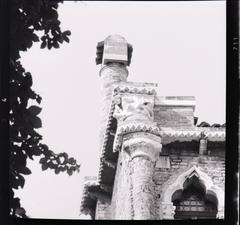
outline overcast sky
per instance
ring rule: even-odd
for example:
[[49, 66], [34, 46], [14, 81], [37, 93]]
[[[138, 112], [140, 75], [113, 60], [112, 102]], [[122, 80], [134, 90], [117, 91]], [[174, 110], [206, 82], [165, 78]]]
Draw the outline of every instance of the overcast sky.
[[128, 80], [139, 82], [158, 82], [161, 95], [196, 96], [195, 116], [199, 117], [199, 122], [206, 121], [210, 123], [225, 123], [226, 67], [226, 24], [225, 1], [163, 2], [71, 2], [67, 1], [60, 5], [58, 12], [63, 30], [71, 29], [70, 43], [61, 44], [60, 49], [40, 50], [39, 43], [35, 44], [27, 53], [22, 54], [22, 62], [25, 68], [33, 74], [33, 89], [43, 97], [41, 105], [43, 109], [40, 115], [44, 126], [37, 131], [43, 135], [43, 142], [56, 152], [65, 152], [74, 157], [82, 164], [81, 172], [75, 174], [70, 177], [66, 174], [55, 175], [53, 171], [42, 171], [37, 157], [35, 161], [29, 161], [28, 165], [32, 170], [32, 175], [26, 177], [25, 189], [16, 192], [22, 199], [22, 203], [31, 217], [42, 218], [59, 218], [80, 219], [79, 210], [81, 198], [83, 176], [97, 174], [99, 150], [98, 145], [100, 115], [100, 93], [99, 72], [100, 66], [95, 66], [96, 46], [97, 42], [101, 41], [111, 34], [119, 34], [125, 37], [127, 41], [133, 45], [133, 53]]

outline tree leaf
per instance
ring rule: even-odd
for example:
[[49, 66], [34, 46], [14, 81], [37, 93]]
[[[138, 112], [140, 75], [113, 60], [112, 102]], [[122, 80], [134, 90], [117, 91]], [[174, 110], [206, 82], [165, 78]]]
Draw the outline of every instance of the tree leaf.
[[40, 107], [36, 106], [32, 105], [34, 106], [30, 106], [28, 109], [32, 115], [36, 116], [37, 115], [41, 112], [42, 109]]
[[39, 41], [39, 37], [34, 33], [32, 35], [32, 39], [34, 42], [38, 42]]
[[63, 36], [63, 39], [67, 42], [69, 43], [70, 40], [69, 39], [67, 36]]
[[57, 41], [54, 41], [53, 44], [54, 49], [55, 48], [59, 48], [59, 45]]
[[55, 170], [55, 173], [58, 174], [59, 174], [60, 170], [60, 168], [58, 166]]
[[71, 157], [71, 158], [68, 159], [68, 163], [73, 165], [74, 163], [75, 165], [76, 161], [75, 159]]
[[27, 175], [31, 174], [31, 170], [30, 169], [26, 167], [22, 167], [20, 171], [19, 172], [25, 175]]
[[38, 156], [42, 154], [42, 152], [39, 146], [35, 146], [31, 148], [33, 155], [34, 155]]
[[48, 40], [47, 46], [49, 50], [52, 48], [52, 44], [50, 40]]
[[41, 44], [40, 48], [42, 49], [46, 47], [47, 45], [47, 43], [45, 39]]
[[36, 116], [30, 116], [30, 120], [33, 127], [33, 128], [37, 128], [35, 129], [40, 128], [42, 127], [42, 123], [40, 118]]
[[47, 163], [43, 163], [41, 167], [43, 171], [47, 169], [48, 169], [48, 164]]
[[68, 169], [67, 172], [70, 177], [73, 173], [72, 169]]
[[49, 149], [47, 145], [45, 144], [40, 144], [40, 146], [44, 151], [48, 151]]
[[61, 35], [58, 39], [59, 44], [60, 43], [63, 43], [64, 40], [62, 36]]
[[67, 36], [71, 35], [71, 31], [67, 30], [62, 33], [65, 37], [67, 34]]
[[39, 161], [40, 164], [42, 164], [46, 162], [48, 160], [45, 158], [41, 158]]
[[19, 215], [20, 216], [26, 215], [25, 214], [26, 212], [24, 208], [20, 207], [22, 208], [16, 208], [15, 210], [15, 214]]
[[19, 174], [18, 176], [19, 180], [18, 178], [19, 185], [22, 189], [25, 183], [25, 178], [23, 176]]
[[25, 72], [24, 85], [27, 87], [31, 87], [32, 85], [32, 76], [28, 71], [26, 74]]
[[42, 99], [41, 96], [37, 95], [36, 98], [37, 103], [40, 104]]

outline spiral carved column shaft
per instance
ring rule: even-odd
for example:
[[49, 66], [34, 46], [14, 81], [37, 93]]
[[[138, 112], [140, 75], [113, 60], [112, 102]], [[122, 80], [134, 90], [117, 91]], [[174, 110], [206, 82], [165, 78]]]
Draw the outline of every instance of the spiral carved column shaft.
[[119, 63], [111, 63], [109, 64], [104, 66], [100, 71], [101, 92], [101, 97], [102, 101], [101, 108], [100, 132], [100, 146], [102, 146], [102, 144], [107, 127], [108, 120], [112, 102], [112, 97], [114, 85], [122, 81], [126, 81], [128, 75], [128, 71], [126, 67], [127, 66], [122, 65]]
[[128, 134], [128, 140], [124, 140], [123, 145], [123, 150], [127, 152], [130, 155], [131, 159], [130, 167], [131, 173], [132, 191], [131, 189], [132, 200], [133, 218], [131, 219], [138, 220], [149, 220], [154, 219], [154, 186], [152, 178], [153, 177], [154, 167], [156, 161], [161, 150], [161, 138], [155, 135], [147, 133], [134, 133], [130, 138]]

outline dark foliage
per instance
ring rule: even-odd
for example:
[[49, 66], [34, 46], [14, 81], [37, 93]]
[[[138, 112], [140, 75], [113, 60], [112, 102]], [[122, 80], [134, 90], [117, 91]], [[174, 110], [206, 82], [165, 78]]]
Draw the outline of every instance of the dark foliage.
[[14, 189], [23, 188], [25, 181], [24, 175], [28, 175], [32, 172], [27, 166], [27, 159], [33, 160], [35, 155], [40, 157], [39, 163], [42, 165], [42, 170], [50, 169], [54, 170], [56, 174], [66, 171], [70, 175], [75, 171], [79, 171], [80, 166], [74, 158], [68, 157], [67, 153], [56, 154], [48, 148], [49, 147], [41, 142], [42, 136], [35, 130], [43, 125], [39, 116], [41, 109], [38, 105], [29, 105], [29, 99], [34, 100], [37, 104], [41, 104], [41, 97], [31, 89], [33, 82], [31, 73], [25, 70], [21, 64], [20, 59], [20, 51], [26, 51], [32, 46], [34, 42], [41, 42], [41, 48], [59, 48], [59, 45], [64, 42], [69, 42], [70, 31], [61, 31], [60, 24], [57, 11], [59, 3], [64, 1], [28, 0], [12, 0], [10, 14], [10, 95], [9, 99], [10, 105], [10, 157], [9, 179], [10, 183], [10, 215], [14, 217], [20, 217], [25, 218], [26, 214], [25, 209], [21, 206], [20, 199], [14, 196]]

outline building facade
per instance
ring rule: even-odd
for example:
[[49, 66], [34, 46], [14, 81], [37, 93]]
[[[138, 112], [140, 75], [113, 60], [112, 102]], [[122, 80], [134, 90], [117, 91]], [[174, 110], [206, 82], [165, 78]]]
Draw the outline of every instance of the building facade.
[[195, 98], [191, 96], [161, 96], [156, 83], [139, 83], [127, 81], [128, 75], [127, 67], [130, 65], [133, 48], [124, 38], [118, 35], [111, 35], [97, 45], [97, 54], [96, 63], [101, 65], [100, 71], [102, 102], [102, 115], [101, 120], [100, 143], [101, 148], [99, 173], [97, 177], [86, 177], [81, 204], [81, 213], [92, 215], [92, 219], [112, 220], [155, 220], [178, 219], [224, 218], [225, 161], [225, 125], [201, 123], [197, 126], [197, 119], [194, 115], [195, 105]]

